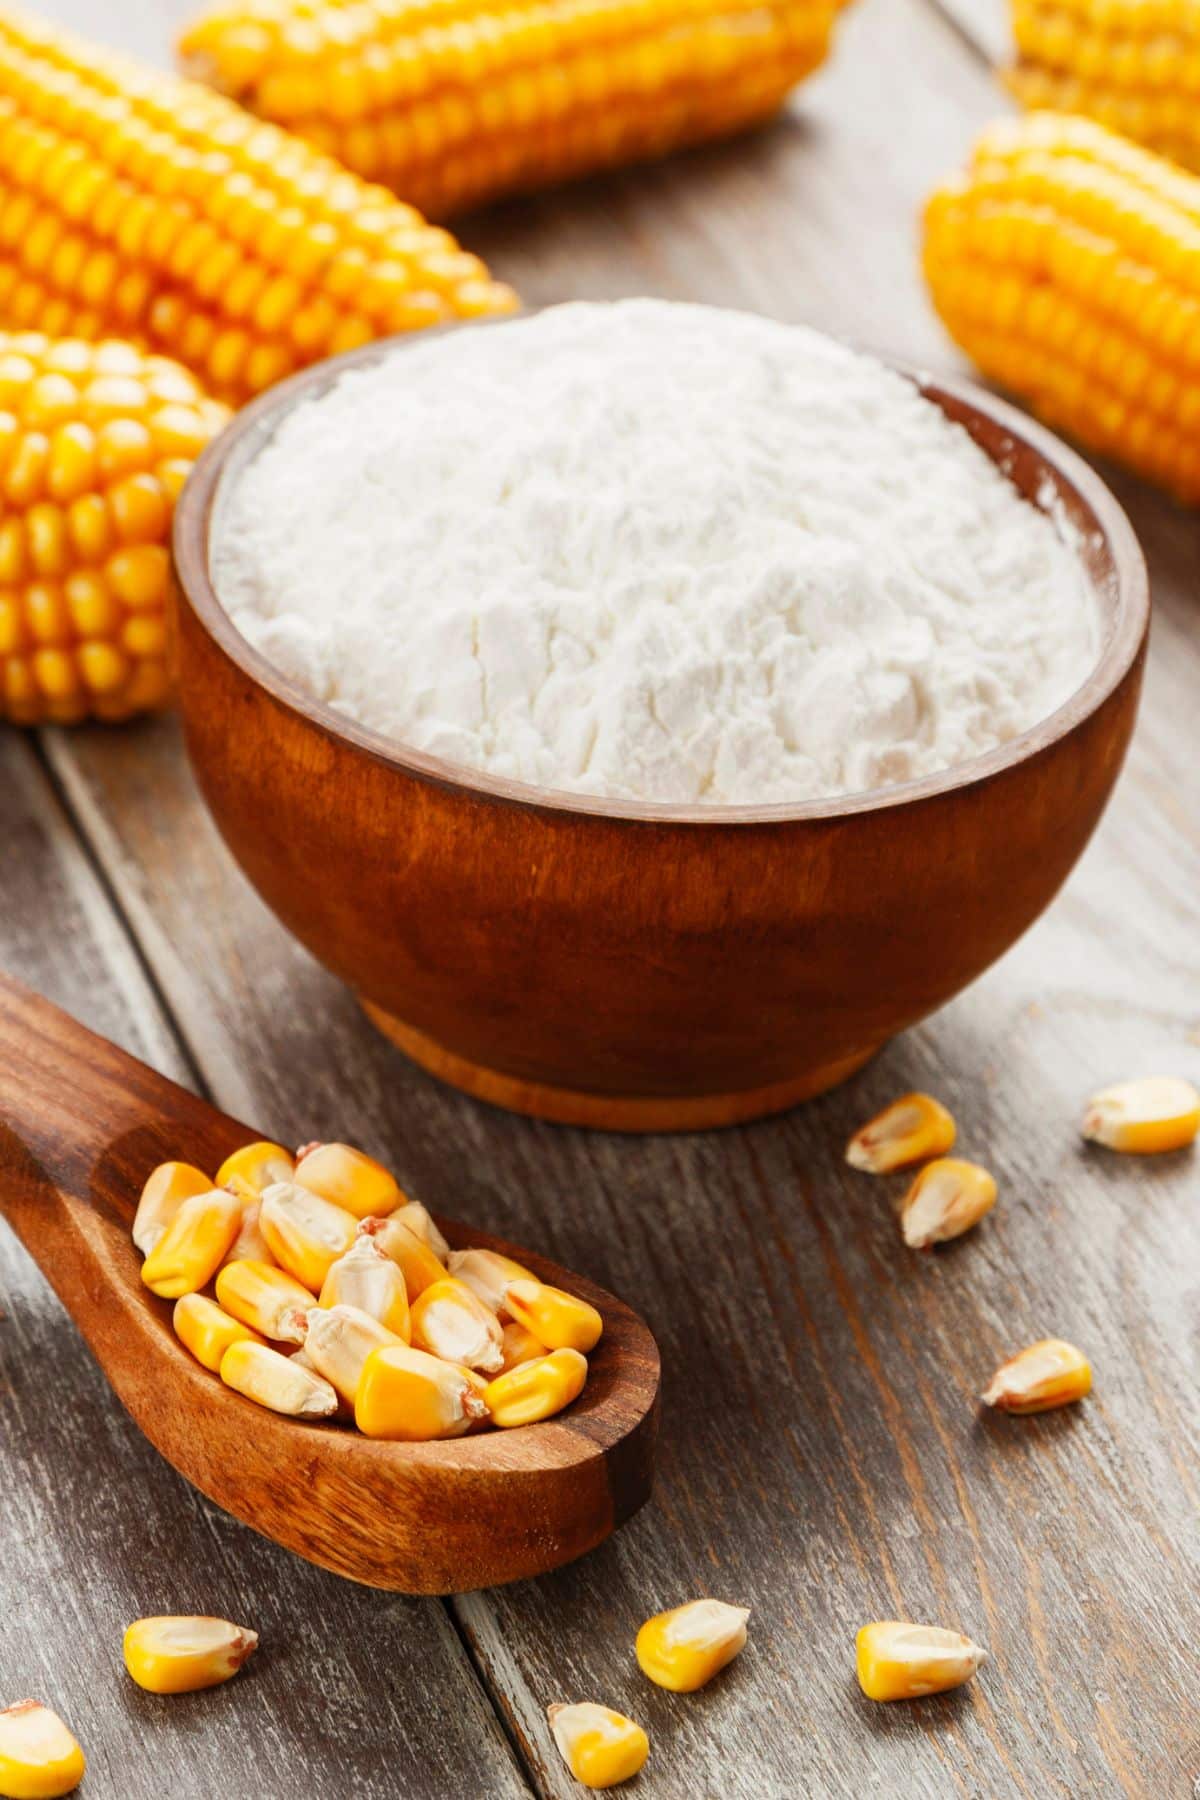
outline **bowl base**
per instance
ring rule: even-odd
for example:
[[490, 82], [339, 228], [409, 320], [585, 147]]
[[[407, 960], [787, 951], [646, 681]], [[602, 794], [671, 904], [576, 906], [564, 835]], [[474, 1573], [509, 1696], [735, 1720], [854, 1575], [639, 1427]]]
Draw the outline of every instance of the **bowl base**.
[[831, 1089], [861, 1069], [883, 1047], [879, 1044], [795, 1078], [748, 1090], [695, 1096], [626, 1096], [576, 1090], [527, 1081], [469, 1061], [368, 1001], [360, 1001], [370, 1020], [401, 1050], [430, 1074], [474, 1097], [507, 1110], [555, 1123], [628, 1133], [677, 1132], [727, 1127], [777, 1113]]

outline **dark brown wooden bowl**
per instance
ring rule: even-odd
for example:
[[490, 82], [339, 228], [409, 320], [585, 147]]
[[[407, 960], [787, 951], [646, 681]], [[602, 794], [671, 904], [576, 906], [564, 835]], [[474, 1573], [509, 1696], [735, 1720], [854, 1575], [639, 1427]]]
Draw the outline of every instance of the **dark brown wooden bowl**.
[[799, 804], [707, 807], [615, 802], [544, 791], [404, 749], [309, 698], [247, 645], [215, 596], [207, 554], [215, 503], [289, 410], [396, 347], [377, 344], [296, 376], [244, 411], [202, 457], [179, 503], [175, 527], [182, 707], [192, 766], [221, 833], [264, 900], [312, 952], [359, 993], [372, 1017], [425, 1068], [482, 1098], [550, 1119], [620, 1129], [679, 1129], [727, 1124], [781, 1109], [845, 1079], [894, 1035], [948, 1001], [1010, 946], [1051, 901], [1096, 827], [1120, 769], [1135, 721], [1149, 624], [1148, 582], [1141, 552], [1125, 515], [1097, 474], [1048, 432], [980, 390], [903, 371], [974, 438], [1034, 505], [1058, 504], [1074, 526], [1103, 611], [1103, 649], [1089, 678], [1055, 714], [997, 750], [933, 777], [857, 796]]

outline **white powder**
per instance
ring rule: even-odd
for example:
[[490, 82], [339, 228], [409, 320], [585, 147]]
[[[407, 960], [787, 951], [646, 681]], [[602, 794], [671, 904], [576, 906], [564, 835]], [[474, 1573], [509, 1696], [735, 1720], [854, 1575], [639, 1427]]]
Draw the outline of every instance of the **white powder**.
[[994, 747], [1046, 716], [1076, 688], [1095, 662], [1097, 619], [1083, 568], [1051, 522], [1024, 501], [969, 439], [899, 375], [810, 331], [712, 309], [638, 300], [611, 306], [568, 305], [504, 326], [463, 329], [404, 348], [289, 415], [221, 511], [215, 559], [218, 592], [244, 636], [305, 691], [393, 740], [483, 770], [574, 793], [675, 802], [780, 802], [864, 790], [942, 769]]

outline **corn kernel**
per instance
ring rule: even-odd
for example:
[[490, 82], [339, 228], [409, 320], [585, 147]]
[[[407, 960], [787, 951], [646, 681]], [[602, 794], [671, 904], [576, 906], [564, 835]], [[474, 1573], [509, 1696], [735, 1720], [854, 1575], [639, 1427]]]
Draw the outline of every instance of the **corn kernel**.
[[234, 1176], [239, 1177], [259, 1195], [271, 1184], [293, 1181], [295, 1175], [294, 1160], [282, 1146], [266, 1141], [257, 1141], [244, 1146], [233, 1153], [223, 1162], [217, 1173], [215, 1186], [226, 1187]]
[[364, 1364], [355, 1401], [355, 1418], [359, 1430], [369, 1437], [397, 1441], [423, 1441], [458, 1437], [487, 1417], [486, 1384], [474, 1372], [403, 1344], [375, 1350]]
[[450, 1361], [487, 1372], [499, 1371], [503, 1360], [502, 1329], [495, 1315], [466, 1284], [450, 1276], [429, 1285], [411, 1305], [411, 1340], [414, 1346]]
[[390, 1218], [365, 1218], [358, 1226], [358, 1234], [370, 1237], [399, 1267], [404, 1277], [410, 1306], [428, 1286], [444, 1278], [446, 1272], [438, 1258], [430, 1248], [393, 1214]]
[[934, 1244], [956, 1238], [978, 1223], [995, 1204], [997, 1189], [995, 1180], [987, 1170], [978, 1165], [961, 1159], [943, 1158], [929, 1163], [916, 1177], [902, 1203], [901, 1225], [904, 1242], [912, 1248], [928, 1248]]
[[132, 1679], [145, 1690], [157, 1694], [175, 1694], [202, 1690], [228, 1681], [241, 1667], [257, 1647], [258, 1633], [223, 1620], [204, 1616], [161, 1616], [142, 1618], [129, 1625], [124, 1635], [123, 1650], [125, 1665]]
[[411, 1335], [410, 1312], [403, 1275], [398, 1267], [370, 1236], [358, 1236], [348, 1251], [331, 1266], [319, 1295], [319, 1306], [325, 1309], [347, 1304], [375, 1319], [397, 1338], [409, 1343]]
[[224, 1353], [232, 1343], [243, 1341], [263, 1342], [262, 1338], [252, 1329], [232, 1317], [215, 1302], [195, 1292], [178, 1298], [173, 1313], [173, 1327], [180, 1340], [204, 1367], [218, 1373]]
[[55, 1800], [74, 1791], [84, 1776], [85, 1760], [79, 1745], [61, 1718], [46, 1706], [27, 1698], [0, 1712], [0, 1794], [11, 1800]]
[[884, 1701], [916, 1698], [956, 1688], [971, 1678], [986, 1659], [987, 1652], [967, 1638], [949, 1630], [898, 1621], [886, 1621], [867, 1624], [857, 1634], [857, 1674], [863, 1692], [869, 1700]]
[[1022, 1415], [1036, 1413], [1080, 1400], [1091, 1391], [1092, 1375], [1090, 1364], [1081, 1351], [1063, 1340], [1048, 1339], [1037, 1342], [1000, 1367], [982, 1397], [984, 1404], [1008, 1412]]
[[467, 1285], [490, 1310], [499, 1315], [505, 1315], [508, 1285], [514, 1280], [537, 1281], [532, 1272], [512, 1259], [487, 1249], [471, 1248], [449, 1253], [448, 1266], [450, 1274]]
[[503, 1327], [502, 1342], [503, 1359], [500, 1372], [505, 1373], [525, 1363], [541, 1357], [547, 1354], [547, 1347], [522, 1325], [512, 1322]]
[[242, 1202], [242, 1216], [238, 1234], [224, 1259], [225, 1263], [237, 1261], [254, 1261], [273, 1265], [275, 1260], [261, 1228], [261, 1198], [244, 1179], [234, 1174], [224, 1186]]
[[562, 1348], [496, 1376], [488, 1385], [485, 1397], [493, 1423], [504, 1429], [535, 1423], [550, 1418], [572, 1403], [582, 1391], [587, 1378], [587, 1359], [574, 1349]]
[[243, 1342], [233, 1344], [225, 1353], [220, 1366], [220, 1378], [227, 1386], [266, 1408], [292, 1417], [311, 1418], [331, 1417], [338, 1409], [338, 1396], [332, 1385], [317, 1373], [275, 1350], [260, 1344]]
[[404, 1225], [445, 1265], [451, 1253], [449, 1244], [422, 1202], [409, 1200], [398, 1208], [393, 1216]]
[[172, 1300], [203, 1288], [218, 1270], [241, 1225], [241, 1205], [237, 1198], [222, 1190], [214, 1189], [185, 1199], [142, 1265], [142, 1281], [158, 1296]]
[[643, 1728], [627, 1717], [604, 1706], [586, 1703], [551, 1705], [547, 1710], [552, 1733], [558, 1748], [571, 1774], [583, 1785], [593, 1789], [606, 1789], [632, 1778], [644, 1765], [649, 1754], [649, 1740]]
[[603, 1332], [603, 1321], [599, 1312], [588, 1303], [560, 1289], [531, 1280], [515, 1280], [508, 1285], [506, 1306], [514, 1321], [523, 1325], [551, 1349], [572, 1348], [585, 1354], [594, 1348]]
[[394, 1177], [381, 1165], [361, 1151], [340, 1143], [321, 1143], [307, 1148], [305, 1154], [297, 1158], [295, 1179], [299, 1185], [353, 1214], [356, 1219], [387, 1216], [399, 1206], [403, 1197]]
[[267, 1187], [261, 1197], [259, 1225], [277, 1263], [314, 1293], [318, 1293], [333, 1263], [349, 1249], [356, 1235], [356, 1219], [351, 1213], [293, 1182], [278, 1182]]
[[1187, 1080], [1170, 1077], [1152, 1077], [1110, 1086], [1092, 1097], [1082, 1124], [1083, 1137], [1115, 1150], [1135, 1154], [1150, 1154], [1176, 1150], [1192, 1145], [1200, 1131], [1200, 1092]]
[[146, 1256], [154, 1248], [184, 1201], [210, 1191], [216, 1185], [199, 1168], [180, 1162], [167, 1162], [156, 1167], [147, 1180], [141, 1194], [132, 1229], [132, 1237], [137, 1248]]
[[642, 1625], [636, 1640], [636, 1657], [643, 1672], [658, 1685], [675, 1692], [692, 1692], [706, 1684], [740, 1653], [746, 1642], [749, 1610], [712, 1599], [699, 1599], [653, 1616]]
[[850, 1141], [845, 1152], [846, 1161], [856, 1169], [872, 1173], [888, 1173], [916, 1162], [945, 1155], [953, 1146], [956, 1136], [955, 1121], [947, 1109], [933, 1097], [919, 1092], [906, 1095], [891, 1104], [860, 1129]]
[[266, 1337], [278, 1341], [302, 1344], [307, 1330], [307, 1312], [313, 1302], [309, 1290], [279, 1267], [252, 1260], [228, 1262], [216, 1276], [216, 1293], [219, 1304], [231, 1316]]
[[328, 1309], [313, 1306], [307, 1314], [308, 1330], [304, 1345], [305, 1357], [349, 1405], [353, 1405], [364, 1366], [372, 1352], [382, 1347], [399, 1344], [404, 1341], [374, 1318], [350, 1305], [340, 1304]]

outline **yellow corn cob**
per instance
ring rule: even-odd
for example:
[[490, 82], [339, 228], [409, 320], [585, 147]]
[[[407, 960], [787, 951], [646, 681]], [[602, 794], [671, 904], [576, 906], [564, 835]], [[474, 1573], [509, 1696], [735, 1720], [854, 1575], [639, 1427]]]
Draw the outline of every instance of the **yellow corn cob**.
[[167, 1162], [156, 1167], [147, 1180], [141, 1194], [132, 1229], [132, 1237], [136, 1247], [146, 1256], [159, 1240], [185, 1200], [210, 1191], [221, 1183], [213, 1183], [198, 1167], [180, 1162]]
[[433, 1250], [394, 1214], [387, 1218], [365, 1218], [358, 1226], [359, 1235], [370, 1237], [402, 1270], [410, 1303], [414, 1303], [427, 1286], [444, 1278], [446, 1272]]
[[314, 1296], [319, 1292], [333, 1263], [348, 1251], [356, 1235], [356, 1219], [351, 1213], [292, 1182], [280, 1182], [267, 1187], [260, 1202], [259, 1227], [280, 1267], [306, 1285]]
[[512, 1259], [490, 1250], [472, 1248], [450, 1253], [447, 1264], [450, 1275], [468, 1286], [489, 1309], [502, 1317], [507, 1317], [506, 1302], [508, 1287], [513, 1280], [535, 1281], [532, 1272]]
[[396, 1337], [408, 1343], [411, 1336], [410, 1312], [403, 1275], [395, 1262], [368, 1236], [358, 1236], [345, 1255], [332, 1264], [319, 1295], [319, 1307], [327, 1309], [342, 1305], [354, 1307], [377, 1321]]
[[452, 1277], [447, 1277], [427, 1286], [411, 1306], [411, 1340], [414, 1346], [452, 1362], [489, 1373], [499, 1371], [503, 1362], [503, 1333], [497, 1317], [465, 1283]]
[[0, 1794], [15, 1800], [55, 1800], [74, 1791], [84, 1776], [85, 1760], [79, 1745], [61, 1718], [46, 1706], [27, 1698], [0, 1712]]
[[905, 1095], [892, 1103], [860, 1129], [850, 1141], [845, 1152], [846, 1162], [856, 1169], [872, 1173], [888, 1173], [916, 1162], [945, 1155], [953, 1146], [957, 1134], [954, 1118], [941, 1103], [929, 1095], [917, 1092]]
[[632, 1778], [645, 1765], [649, 1752], [649, 1740], [643, 1728], [630, 1719], [606, 1707], [592, 1703], [552, 1704], [547, 1710], [551, 1731], [565, 1763], [576, 1780], [591, 1789], [606, 1789]]
[[1186, 502], [1200, 502], [1200, 180], [1086, 119], [1039, 112], [991, 127], [978, 142], [968, 172], [935, 192], [926, 210], [924, 264], [934, 302], [951, 334], [986, 373], [1033, 404], [1048, 420], [1160, 482]]
[[218, 1273], [215, 1286], [218, 1303], [227, 1313], [256, 1332], [277, 1341], [302, 1344], [307, 1330], [306, 1317], [312, 1302], [311, 1291], [280, 1267], [252, 1260], [228, 1262]]
[[522, 1364], [495, 1377], [488, 1385], [485, 1398], [493, 1423], [499, 1427], [508, 1428], [531, 1424], [552, 1417], [574, 1401], [583, 1390], [587, 1377], [586, 1358], [575, 1350], [564, 1348]]
[[551, 1349], [571, 1348], [585, 1354], [593, 1348], [602, 1334], [603, 1321], [599, 1312], [588, 1303], [560, 1289], [531, 1280], [518, 1280], [510, 1283], [507, 1290], [506, 1305], [514, 1321], [523, 1325]]
[[[0, 332], [0, 719], [19, 724], [72, 723], [89, 716], [113, 722], [163, 705], [169, 695], [167, 617], [170, 578], [169, 540], [173, 505], [196, 456], [225, 421], [226, 410], [206, 397], [188, 371], [162, 357], [143, 355], [127, 344], [47, 337], [36, 332]], [[12, 206], [13, 171], [6, 169], [0, 200], [0, 319], [29, 318], [62, 327], [53, 311], [13, 307], [7, 302], [4, 222]]]
[[236, 1178], [243, 1182], [258, 1196], [269, 1186], [275, 1183], [293, 1180], [295, 1176], [295, 1161], [283, 1147], [268, 1141], [257, 1141], [242, 1147], [228, 1157], [217, 1172], [215, 1186], [227, 1186]]
[[995, 1204], [998, 1186], [989, 1171], [976, 1164], [958, 1158], [940, 1158], [926, 1165], [915, 1178], [901, 1205], [901, 1224], [904, 1241], [911, 1248], [924, 1248], [958, 1237], [977, 1223]]
[[262, 1406], [289, 1416], [307, 1418], [328, 1418], [338, 1410], [338, 1395], [330, 1383], [310, 1368], [264, 1345], [247, 1342], [234, 1343], [226, 1352], [220, 1366], [220, 1378], [226, 1385]]
[[355, 1403], [355, 1418], [359, 1430], [369, 1437], [397, 1441], [424, 1441], [457, 1437], [487, 1418], [486, 1385], [473, 1371], [401, 1344], [376, 1350], [367, 1359], [360, 1376]]
[[862, 1627], [857, 1635], [857, 1674], [863, 1692], [869, 1700], [884, 1701], [918, 1698], [958, 1687], [971, 1678], [986, 1659], [986, 1651], [957, 1632], [900, 1621], [880, 1621]]
[[223, 1190], [216, 1189], [185, 1199], [142, 1265], [142, 1281], [161, 1298], [175, 1299], [203, 1288], [219, 1268], [241, 1225], [241, 1202]]
[[386, 182], [417, 205], [443, 217], [502, 193], [539, 187], [735, 132], [774, 113], [792, 88], [824, 60], [841, 0], [653, 0], [648, 4], [613, 4], [613, 0], [452, 0], [371, 0], [218, 0], [180, 39], [184, 66], [265, 118], [287, 126], [370, 179]]
[[209, 1370], [218, 1372], [225, 1352], [233, 1343], [242, 1341], [263, 1342], [259, 1334], [227, 1313], [216, 1303], [197, 1292], [177, 1299], [173, 1314], [173, 1329], [187, 1349]]
[[400, 1338], [371, 1316], [350, 1305], [338, 1305], [329, 1309], [311, 1308], [307, 1315], [308, 1329], [303, 1352], [314, 1369], [328, 1381], [349, 1405], [353, 1406], [360, 1378], [367, 1359], [376, 1349], [403, 1343]]
[[0, 319], [90, 339], [111, 335], [179, 357], [220, 398], [240, 402], [303, 365], [382, 336], [448, 320], [512, 310], [512, 292], [489, 280], [485, 266], [385, 190], [368, 186], [294, 136], [261, 124], [224, 98], [64, 34], [12, 6], [0, 6], [0, 163], [6, 174], [0, 206]]
[[384, 1167], [361, 1151], [339, 1142], [310, 1145], [298, 1156], [294, 1179], [302, 1187], [353, 1214], [356, 1219], [387, 1216], [399, 1205], [403, 1197], [394, 1177]]
[[984, 1404], [1013, 1414], [1028, 1415], [1073, 1403], [1087, 1396], [1092, 1387], [1092, 1371], [1087, 1358], [1074, 1346], [1062, 1340], [1047, 1339], [1034, 1344], [1000, 1367], [982, 1398]]
[[503, 1359], [500, 1373], [506, 1373], [522, 1364], [547, 1355], [547, 1347], [522, 1325], [511, 1322], [503, 1327], [502, 1342]]
[[739, 1654], [746, 1644], [749, 1609], [710, 1599], [699, 1599], [661, 1613], [647, 1620], [638, 1632], [635, 1649], [640, 1668], [655, 1684], [675, 1692], [692, 1692], [703, 1686]]
[[1112, 1149], [1131, 1154], [1153, 1154], [1187, 1148], [1200, 1134], [1200, 1092], [1188, 1081], [1174, 1077], [1151, 1077], [1110, 1086], [1093, 1096], [1082, 1123], [1083, 1137]]
[[1166, 0], [1158, 5], [1144, 0], [1013, 0], [1012, 13], [1018, 61], [1006, 74], [1007, 86], [1026, 107], [1084, 114], [1164, 155], [1200, 171], [1200, 0]]
[[140, 1619], [126, 1629], [123, 1642], [124, 1663], [132, 1679], [143, 1689], [158, 1694], [175, 1694], [202, 1690], [229, 1680], [241, 1667], [257, 1647], [258, 1633], [216, 1618], [201, 1616], [159, 1616]]
[[449, 1244], [424, 1205], [417, 1201], [408, 1200], [397, 1209], [394, 1216], [403, 1224], [445, 1265], [451, 1253]]

